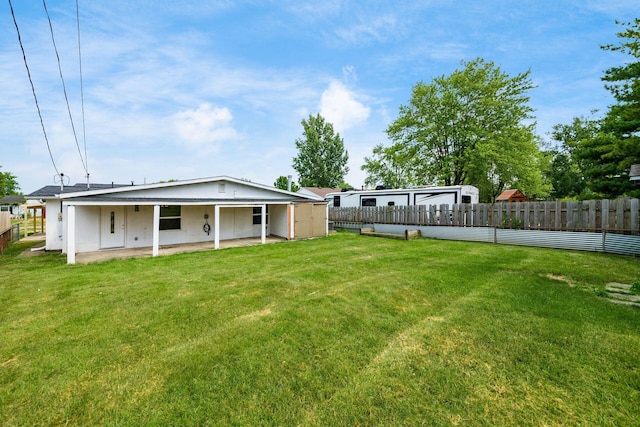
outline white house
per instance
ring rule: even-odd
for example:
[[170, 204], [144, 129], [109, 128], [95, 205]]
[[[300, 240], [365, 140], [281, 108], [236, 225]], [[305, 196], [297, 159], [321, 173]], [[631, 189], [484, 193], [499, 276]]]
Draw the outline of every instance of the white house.
[[260, 237], [263, 244], [269, 234], [290, 240], [328, 235], [327, 204], [312, 197], [225, 176], [218, 177], [140, 185], [81, 185], [67, 186], [62, 189], [58, 186], [46, 186], [27, 197], [45, 200], [47, 209], [46, 250], [60, 250], [67, 255], [67, 263], [74, 264], [76, 253], [97, 251], [103, 249], [151, 247], [153, 256], [158, 255], [160, 245], [213, 242], [215, 250], [219, 248], [221, 240]]

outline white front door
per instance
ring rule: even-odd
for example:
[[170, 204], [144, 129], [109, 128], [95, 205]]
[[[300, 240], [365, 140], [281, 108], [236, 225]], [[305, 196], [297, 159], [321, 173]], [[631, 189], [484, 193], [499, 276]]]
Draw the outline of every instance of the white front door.
[[124, 247], [125, 235], [125, 211], [123, 206], [101, 207], [101, 249], [109, 248]]

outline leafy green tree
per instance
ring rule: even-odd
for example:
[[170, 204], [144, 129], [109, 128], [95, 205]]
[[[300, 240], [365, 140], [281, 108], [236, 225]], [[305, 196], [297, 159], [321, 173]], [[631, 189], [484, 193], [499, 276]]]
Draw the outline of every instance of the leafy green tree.
[[[288, 190], [289, 181], [287, 176], [279, 176], [275, 182], [274, 183], [274, 187], [284, 190]], [[291, 183], [291, 190], [289, 191], [296, 192], [300, 190], [300, 186], [298, 186], [293, 180]]]
[[534, 134], [534, 124], [524, 122], [532, 118], [527, 92], [533, 88], [528, 71], [511, 78], [492, 62], [477, 59], [463, 64], [463, 68], [455, 71], [450, 75], [434, 78], [431, 84], [419, 83], [414, 86], [410, 103], [400, 107], [399, 117], [388, 127], [387, 134], [394, 143], [391, 149], [377, 149], [372, 158], [367, 158], [362, 169], [369, 172], [368, 179], [372, 181], [399, 177], [398, 182], [414, 185], [453, 185], [470, 184], [480, 187], [482, 201], [491, 201], [506, 188], [518, 188], [530, 197], [547, 195], [550, 187], [544, 182], [541, 170], [542, 160], [538, 140]]
[[549, 168], [544, 172], [552, 187], [549, 198], [556, 199], [578, 198], [582, 194], [587, 186], [577, 165], [568, 153], [555, 150], [548, 152], [550, 157]]
[[0, 198], [9, 195], [18, 195], [20, 188], [18, 184], [16, 176], [9, 172], [0, 172]]
[[364, 163], [361, 167], [367, 174], [364, 184], [369, 187], [374, 187], [378, 185], [387, 185], [396, 188], [405, 188], [420, 184], [416, 179], [409, 166], [410, 160], [398, 144], [387, 147], [381, 144], [377, 144], [373, 149], [373, 155], [364, 159]]
[[303, 187], [338, 187], [343, 181], [349, 170], [347, 166], [348, 158], [348, 153], [345, 149], [343, 139], [335, 132], [332, 124], [327, 121], [319, 113], [315, 116], [309, 115], [308, 120], [302, 119], [303, 137], [296, 139], [295, 143], [299, 153], [293, 160], [293, 167], [298, 173], [299, 185]]
[[602, 121], [597, 119], [582, 117], [575, 117], [570, 124], [559, 124], [554, 126], [551, 135], [552, 140], [556, 142], [558, 148], [550, 153], [552, 160], [546, 173], [552, 183], [553, 189], [550, 197], [557, 198], [574, 198], [583, 199], [597, 197], [593, 192], [591, 179], [597, 179], [597, 169], [602, 168], [602, 163], [597, 156], [593, 156], [593, 150], [589, 148], [589, 141], [595, 140], [601, 132]]

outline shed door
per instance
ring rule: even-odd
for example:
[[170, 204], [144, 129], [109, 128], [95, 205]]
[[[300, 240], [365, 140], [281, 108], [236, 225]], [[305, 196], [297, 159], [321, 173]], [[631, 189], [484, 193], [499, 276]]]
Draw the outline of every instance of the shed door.
[[295, 205], [295, 212], [294, 216], [295, 220], [295, 239], [301, 239], [315, 237], [325, 236], [326, 232], [327, 217], [326, 216], [326, 203], [299, 203]]
[[125, 222], [124, 207], [122, 206], [101, 207], [101, 249], [109, 248], [124, 247], [125, 233]]

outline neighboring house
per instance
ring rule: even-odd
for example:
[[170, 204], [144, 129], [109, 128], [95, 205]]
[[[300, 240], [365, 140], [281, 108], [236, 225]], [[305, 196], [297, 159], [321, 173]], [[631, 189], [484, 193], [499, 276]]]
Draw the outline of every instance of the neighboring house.
[[10, 212], [11, 217], [14, 218], [19, 217], [22, 213], [20, 206], [25, 200], [25, 196], [21, 195], [7, 195], [7, 196], [0, 198], [0, 211]]
[[325, 200], [326, 194], [334, 192], [339, 192], [342, 190], [339, 188], [335, 188], [313, 187], [302, 187], [297, 193], [302, 194], [308, 196], [315, 197], [319, 200]]
[[44, 200], [47, 206], [46, 250], [60, 250], [67, 255], [67, 263], [74, 264], [76, 253], [97, 251], [102, 249], [151, 247], [154, 256], [158, 255], [158, 246], [212, 241], [218, 250], [220, 240], [260, 237], [263, 244], [269, 234], [290, 240], [328, 235], [327, 204], [311, 197], [229, 177], [218, 177], [161, 183], [123, 186], [91, 184], [90, 190], [85, 185], [65, 186], [62, 192], [60, 186], [46, 186], [28, 196]]
[[632, 164], [630, 168], [630, 180], [636, 184], [636, 185], [640, 185], [640, 164]]
[[496, 198], [496, 202], [526, 202], [527, 198], [520, 190], [514, 189], [509, 190], [505, 190]]

